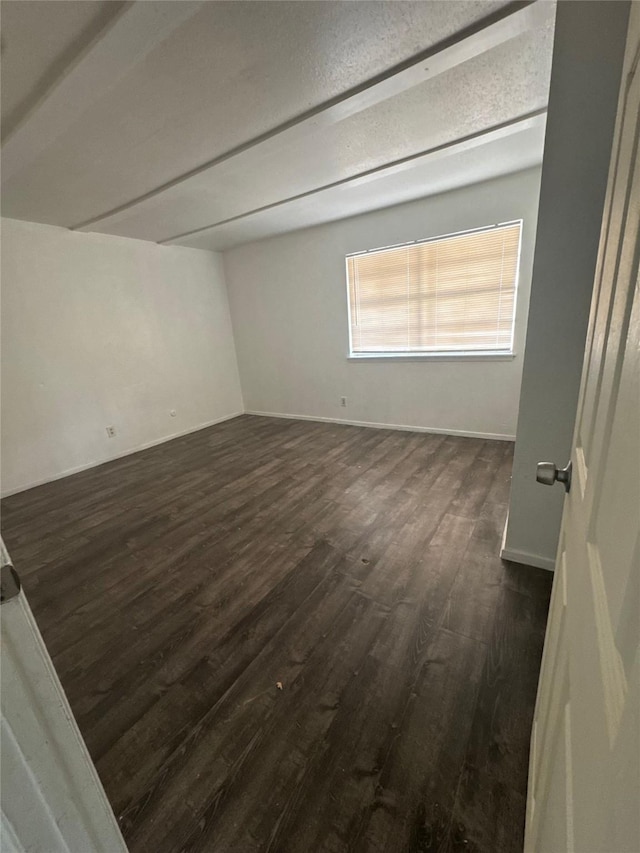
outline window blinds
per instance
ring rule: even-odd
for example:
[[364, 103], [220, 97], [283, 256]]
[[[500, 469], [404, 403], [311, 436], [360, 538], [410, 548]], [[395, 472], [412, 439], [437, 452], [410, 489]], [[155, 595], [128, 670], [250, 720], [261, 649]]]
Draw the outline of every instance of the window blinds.
[[380, 353], [505, 352], [511, 352], [521, 226], [521, 222], [507, 224], [347, 257], [347, 266], [352, 354]]

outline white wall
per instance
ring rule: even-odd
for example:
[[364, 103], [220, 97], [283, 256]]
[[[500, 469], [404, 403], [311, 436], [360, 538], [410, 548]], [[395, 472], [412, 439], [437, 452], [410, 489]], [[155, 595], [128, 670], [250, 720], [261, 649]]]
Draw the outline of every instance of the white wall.
[[[214, 253], [95, 234], [76, 233], [55, 227], [2, 219], [2, 488], [5, 495], [240, 413], [243, 407], [221, 258]], [[116, 427], [116, 438], [107, 438], [106, 425]]]
[[[250, 244], [225, 252], [224, 262], [246, 411], [343, 420], [510, 438], [515, 435], [539, 190], [539, 169], [533, 169], [437, 196]], [[516, 358], [509, 360], [438, 361], [426, 360], [411, 362], [349, 361], [345, 263], [346, 253], [519, 218], [524, 220], [515, 341]], [[339, 405], [342, 395], [349, 399], [346, 410]]]
[[558, 485], [550, 488], [535, 483], [537, 461], [553, 461], [562, 468], [570, 456], [596, 262], [629, 10], [628, 3], [588, 2], [558, 3], [541, 192], [537, 241], [509, 513], [503, 557], [550, 569], [554, 567], [565, 491]]

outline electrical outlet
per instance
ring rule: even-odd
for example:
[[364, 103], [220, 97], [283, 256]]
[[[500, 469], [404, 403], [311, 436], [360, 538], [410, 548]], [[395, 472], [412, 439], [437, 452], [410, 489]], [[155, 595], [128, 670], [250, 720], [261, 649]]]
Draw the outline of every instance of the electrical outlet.
[[115, 437], [116, 433], [116, 430], [114, 426], [108, 426], [107, 425], [106, 430], [108, 437]]
[[170, 411], [170, 416], [172, 417], [176, 417], [176, 411], [177, 410], [173, 409], [171, 410]]
[[346, 407], [347, 405], [347, 397], [344, 396], [340, 398], [340, 403], [341, 407]]

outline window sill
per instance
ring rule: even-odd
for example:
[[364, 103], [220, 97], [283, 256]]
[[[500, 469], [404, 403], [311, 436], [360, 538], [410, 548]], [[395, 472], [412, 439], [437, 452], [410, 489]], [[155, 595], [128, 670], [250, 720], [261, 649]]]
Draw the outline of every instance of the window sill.
[[347, 356], [347, 360], [352, 361], [381, 362], [379, 361], [394, 362], [452, 361], [510, 361], [516, 358], [516, 353], [498, 352], [445, 352], [441, 353], [383, 353], [351, 354]]

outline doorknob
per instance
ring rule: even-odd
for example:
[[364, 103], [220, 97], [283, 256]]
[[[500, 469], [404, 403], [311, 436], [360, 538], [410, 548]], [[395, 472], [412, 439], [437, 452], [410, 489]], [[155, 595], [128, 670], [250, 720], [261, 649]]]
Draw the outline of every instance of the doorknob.
[[559, 469], [554, 463], [548, 462], [541, 462], [537, 464], [537, 469], [536, 478], [537, 482], [546, 485], [552, 485], [556, 482], [560, 482], [564, 484], [566, 493], [570, 492], [571, 482], [572, 463], [570, 461], [565, 468]]

